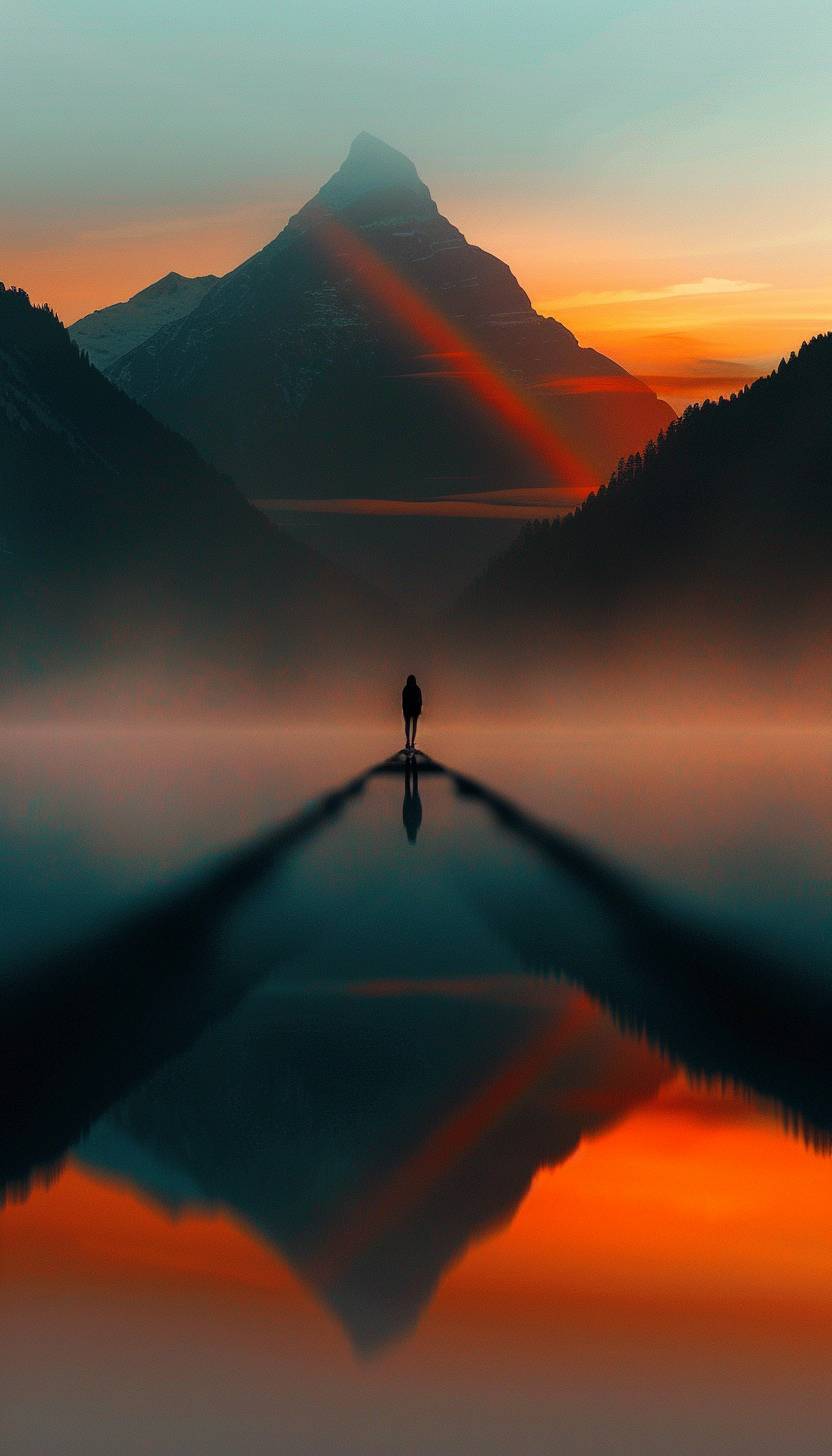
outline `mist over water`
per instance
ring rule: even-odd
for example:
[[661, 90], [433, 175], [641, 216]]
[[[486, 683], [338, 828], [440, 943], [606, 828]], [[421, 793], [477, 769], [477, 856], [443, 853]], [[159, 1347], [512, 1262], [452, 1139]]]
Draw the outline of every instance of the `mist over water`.
[[[817, 937], [826, 908], [832, 814], [828, 781], [832, 730], [822, 724], [725, 723], [717, 724], [594, 722], [557, 724], [543, 719], [432, 721], [430, 696], [418, 743], [430, 754], [491, 784], [538, 814], [679, 893], [711, 901], [719, 908], [810, 939]], [[4, 767], [0, 804], [6, 958], [14, 946], [63, 935], [67, 926], [94, 922], [103, 907], [121, 904], [283, 820], [307, 801], [396, 750], [402, 733], [395, 711], [369, 722], [256, 720], [249, 723], [20, 723], [0, 729]]]

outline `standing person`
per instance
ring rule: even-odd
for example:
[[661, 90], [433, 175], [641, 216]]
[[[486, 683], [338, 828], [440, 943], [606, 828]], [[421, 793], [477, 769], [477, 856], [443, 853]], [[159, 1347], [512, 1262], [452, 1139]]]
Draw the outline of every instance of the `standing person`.
[[405, 750], [408, 754], [415, 750], [415, 737], [418, 719], [422, 710], [422, 694], [414, 675], [410, 674], [407, 678], [402, 694], [402, 708], [406, 733], [406, 743]]

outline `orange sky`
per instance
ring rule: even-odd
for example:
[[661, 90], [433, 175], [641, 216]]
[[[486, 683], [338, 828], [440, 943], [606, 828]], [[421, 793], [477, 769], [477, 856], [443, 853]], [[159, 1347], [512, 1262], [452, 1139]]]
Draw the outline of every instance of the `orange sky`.
[[168, 272], [223, 273], [264, 245], [340, 165], [355, 134], [367, 129], [411, 157], [441, 209], [470, 239], [508, 262], [536, 305], [640, 375], [741, 377], [768, 369], [807, 337], [832, 325], [832, 211], [827, 176], [832, 38], [828, 4], [807, 0], [730, 7], [718, 0], [676, 0], [672, 6], [628, 0], [588, 0], [580, 6], [527, 0], [480, 7], [473, 25], [469, 0], [403, 5], [395, 0], [276, 5], [265, 0], [106, 3], [6, 0], [0, 105], [6, 139], [0, 277], [51, 303], [66, 322], [127, 296]]
[[[508, 220], [486, 201], [438, 195], [438, 202], [470, 239], [507, 260], [539, 311], [559, 318], [585, 344], [606, 353], [642, 378], [678, 410], [691, 400], [731, 390], [768, 369], [808, 337], [832, 326], [832, 283], [824, 275], [825, 244], [809, 245], [814, 266], [808, 269], [804, 258], [749, 253], [740, 260], [730, 254], [665, 256], [667, 239], [623, 236], [614, 249], [601, 216], [598, 233], [553, 222], [532, 205], [515, 207]], [[233, 199], [208, 201], [199, 207], [91, 208], [84, 215], [62, 212], [7, 215], [0, 269], [4, 281], [25, 287], [36, 302], [49, 302], [67, 323], [98, 307], [122, 300], [172, 269], [188, 274], [224, 273], [269, 241], [306, 197], [296, 188], [282, 190], [273, 183]], [[309, 179], [309, 193], [323, 179]]]

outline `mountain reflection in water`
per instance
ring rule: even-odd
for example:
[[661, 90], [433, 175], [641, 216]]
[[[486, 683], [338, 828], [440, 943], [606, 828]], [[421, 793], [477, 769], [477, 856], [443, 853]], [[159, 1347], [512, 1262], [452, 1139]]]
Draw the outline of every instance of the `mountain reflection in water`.
[[675, 1067], [727, 1081], [779, 1105], [787, 1121], [823, 1147], [832, 1133], [832, 1106], [826, 1069], [832, 1002], [816, 967], [791, 964], [680, 913], [603, 856], [541, 825], [489, 790], [422, 757], [383, 763], [92, 943], [20, 972], [5, 983], [0, 1061], [8, 1118], [0, 1165], [4, 1186], [21, 1186], [69, 1153], [123, 1178], [166, 1207], [224, 1206], [280, 1251], [340, 1318], [358, 1348], [375, 1349], [415, 1323], [445, 1269], [477, 1235], [511, 1217], [539, 1168], [565, 1162], [584, 1138], [653, 1096]]

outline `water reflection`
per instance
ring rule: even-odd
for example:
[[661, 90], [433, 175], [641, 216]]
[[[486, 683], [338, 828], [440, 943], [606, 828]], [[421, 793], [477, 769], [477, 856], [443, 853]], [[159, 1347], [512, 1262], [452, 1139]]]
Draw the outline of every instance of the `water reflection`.
[[418, 766], [415, 760], [407, 759], [405, 763], [405, 778], [404, 795], [402, 809], [402, 818], [408, 842], [415, 845], [422, 821], [423, 813], [418, 784]]
[[744, 944], [736, 935], [677, 912], [594, 851], [529, 820], [514, 804], [480, 785], [455, 774], [457, 791], [486, 805], [501, 829], [538, 853], [551, 872], [564, 874], [593, 895], [612, 942], [602, 943], [597, 926], [583, 920], [578, 903], [562, 898], [554, 908], [548, 886], [543, 895], [529, 880], [512, 898], [495, 896], [491, 886], [472, 887], [481, 911], [530, 969], [567, 976], [610, 1010], [622, 1027], [641, 1033], [695, 1076], [703, 1075], [746, 1089], [779, 1105], [787, 1126], [825, 1150], [832, 1139], [832, 1079], [828, 1074], [828, 1048], [832, 1027], [832, 979], [829, 966], [784, 959], [758, 944]]
[[276, 830], [218, 862], [209, 872], [185, 882], [99, 937], [56, 956], [8, 971], [0, 985], [0, 1094], [6, 1113], [0, 1145], [0, 1191], [24, 1189], [29, 1177], [56, 1164], [93, 1121], [158, 1066], [190, 1045], [213, 1022], [228, 1013], [282, 954], [276, 944], [252, 947], [245, 963], [218, 954], [222, 927], [232, 910], [265, 876], [278, 876], [293, 853], [333, 822], [366, 782], [363, 777], [352, 781]]
[[124, 1176], [171, 1208], [194, 1202], [230, 1209], [278, 1250], [337, 1314], [357, 1348], [372, 1350], [412, 1326], [446, 1269], [475, 1237], [507, 1220], [519, 1205], [538, 1169], [568, 1159], [587, 1131], [596, 1131], [654, 1092], [669, 1074], [665, 1062], [622, 1035], [584, 997], [561, 986], [543, 992], [532, 982], [500, 983], [486, 1000], [481, 988], [462, 982], [437, 988], [346, 988], [312, 997], [266, 987], [101, 1120], [78, 1151], [86, 1161]]
[[[170, 1209], [189, 1203], [226, 1206], [280, 1250], [342, 1320], [358, 1347], [372, 1350], [413, 1324], [443, 1272], [473, 1238], [512, 1215], [538, 1168], [566, 1161], [584, 1138], [655, 1094], [676, 1061], [776, 1100], [790, 1120], [822, 1143], [832, 1132], [826, 1049], [832, 1027], [832, 1001], [821, 977], [680, 915], [600, 854], [542, 826], [492, 791], [425, 759], [411, 766], [395, 759], [379, 766], [94, 943], [20, 972], [4, 994], [0, 1055], [7, 1119], [0, 1168], [4, 1186], [16, 1186], [58, 1161], [83, 1136], [78, 1155], [125, 1178]], [[410, 851], [422, 819], [419, 775], [430, 803], [431, 833], [415, 860]], [[400, 777], [407, 845], [397, 821]]]

